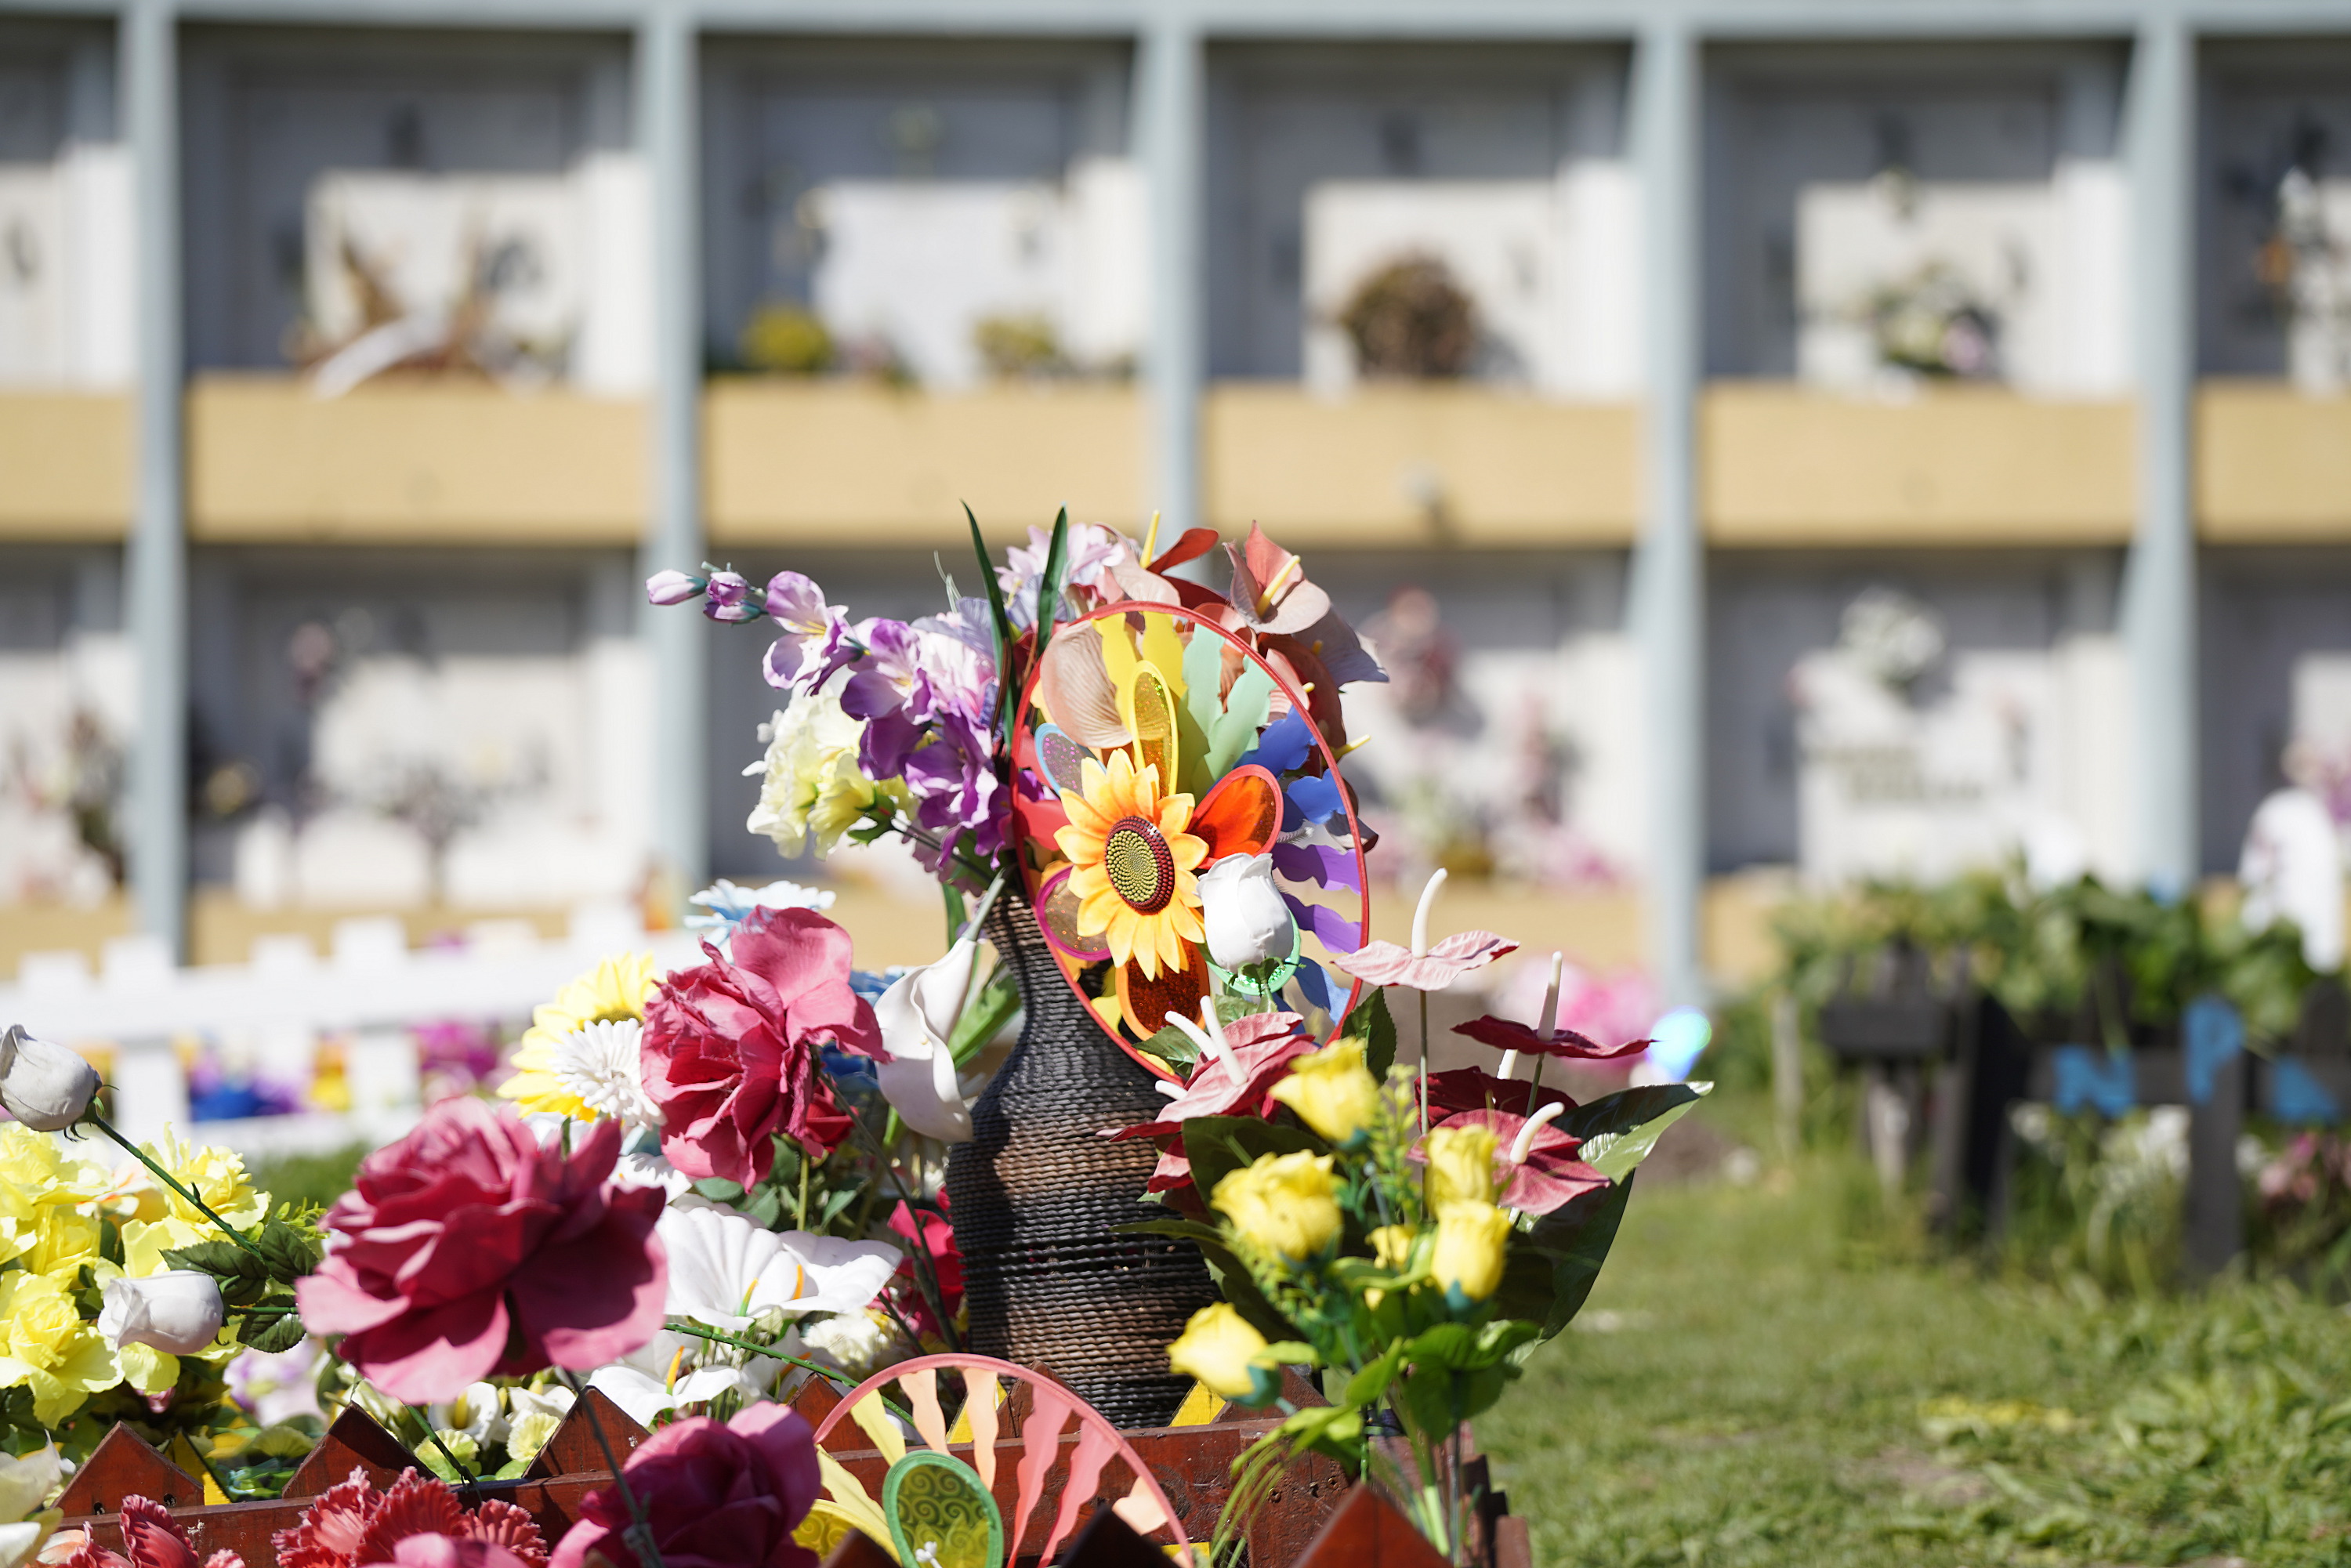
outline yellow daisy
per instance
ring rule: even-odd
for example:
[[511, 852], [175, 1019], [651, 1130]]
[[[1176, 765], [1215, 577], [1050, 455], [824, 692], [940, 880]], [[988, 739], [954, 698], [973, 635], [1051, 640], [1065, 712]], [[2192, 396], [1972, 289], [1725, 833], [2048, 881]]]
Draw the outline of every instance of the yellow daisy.
[[557, 1071], [562, 1044], [591, 1022], [643, 1021], [645, 1005], [658, 987], [653, 956], [647, 952], [610, 957], [563, 988], [554, 1001], [536, 1008], [533, 1025], [522, 1037], [513, 1061], [516, 1071], [498, 1089], [499, 1096], [514, 1101], [526, 1113], [553, 1112], [587, 1122], [599, 1115]]
[[1116, 963], [1135, 963], [1146, 979], [1187, 967], [1186, 946], [1204, 939], [1196, 870], [1207, 856], [1207, 841], [1187, 831], [1194, 802], [1190, 794], [1161, 795], [1157, 766], [1147, 763], [1138, 773], [1124, 750], [1113, 750], [1107, 768], [1089, 758], [1082, 763], [1080, 790], [1061, 797], [1071, 825], [1057, 831], [1056, 841], [1073, 867], [1068, 885], [1080, 900], [1078, 925], [1084, 935], [1102, 934]]

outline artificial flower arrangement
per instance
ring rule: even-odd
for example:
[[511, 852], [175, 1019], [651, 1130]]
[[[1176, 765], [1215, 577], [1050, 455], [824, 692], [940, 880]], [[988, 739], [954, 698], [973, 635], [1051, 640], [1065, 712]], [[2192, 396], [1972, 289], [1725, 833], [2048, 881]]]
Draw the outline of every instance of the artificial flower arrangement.
[[[1421, 996], [1421, 1067], [1395, 1066], [1396, 1033], [1379, 988], [1346, 1018], [1339, 1037], [1317, 1049], [1289, 1014], [1257, 1012], [1222, 1023], [1211, 1009], [1196, 1032], [1209, 1066], [1154, 1124], [1125, 1131], [1163, 1142], [1155, 1188], [1186, 1215], [1135, 1228], [1196, 1241], [1213, 1267], [1227, 1300], [1200, 1311], [1170, 1350], [1171, 1364], [1238, 1405], [1282, 1407], [1287, 1418], [1244, 1454], [1218, 1534], [1219, 1547], [1235, 1537], [1293, 1458], [1317, 1450], [1388, 1491], [1447, 1561], [1468, 1561], [1481, 1508], [1460, 1446], [1464, 1424], [1496, 1402], [1536, 1346], [1559, 1333], [1582, 1307], [1614, 1240], [1635, 1166], [1706, 1085], [1633, 1087], [1583, 1104], [1540, 1082], [1546, 1059], [1609, 1062], [1642, 1053], [1646, 1040], [1604, 1046], [1558, 1024], [1560, 956], [1536, 1024], [1481, 1016], [1457, 1030], [1504, 1052], [1498, 1068], [1428, 1072], [1426, 995], [1515, 949], [1515, 942], [1473, 930], [1430, 944], [1426, 928], [1442, 871], [1431, 879], [1416, 915], [1411, 946], [1373, 942], [1345, 961], [1357, 978]], [[1318, 1375], [1329, 1404], [1300, 1409], [1281, 1397], [1285, 1366]]]

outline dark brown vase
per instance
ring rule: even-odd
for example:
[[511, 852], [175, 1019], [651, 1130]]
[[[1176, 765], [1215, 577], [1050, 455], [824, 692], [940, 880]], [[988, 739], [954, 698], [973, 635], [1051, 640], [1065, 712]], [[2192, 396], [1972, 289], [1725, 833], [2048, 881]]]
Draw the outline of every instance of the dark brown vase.
[[1167, 1217], [1168, 1211], [1140, 1201], [1157, 1155], [1150, 1140], [1104, 1140], [1101, 1131], [1153, 1121], [1166, 1103], [1149, 1074], [1117, 1046], [1068, 985], [1047, 946], [1027, 897], [1008, 891], [989, 916], [987, 933], [1019, 983], [1026, 1014], [1019, 1040], [973, 1109], [974, 1140], [952, 1150], [946, 1177], [953, 1225], [964, 1266], [969, 1349], [1050, 1374], [1124, 1429], [1165, 1425], [1176, 1411], [1190, 1382], [1168, 1370], [1165, 1348], [1196, 1311], [1219, 1298], [1196, 1249], [1188, 1242], [1113, 1233], [1121, 1223]]

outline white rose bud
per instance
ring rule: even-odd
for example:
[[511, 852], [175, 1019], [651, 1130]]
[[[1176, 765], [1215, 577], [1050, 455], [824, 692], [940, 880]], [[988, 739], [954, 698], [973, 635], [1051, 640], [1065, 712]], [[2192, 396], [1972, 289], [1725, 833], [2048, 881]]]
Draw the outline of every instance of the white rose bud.
[[1231, 855], [1217, 862], [1200, 875], [1198, 884], [1203, 904], [1202, 915], [1209, 955], [1226, 970], [1236, 971], [1251, 965], [1290, 956], [1294, 922], [1275, 883], [1270, 853], [1250, 856]]
[[30, 1035], [21, 1025], [11, 1025], [0, 1040], [0, 1104], [27, 1127], [43, 1132], [57, 1132], [71, 1126], [82, 1117], [101, 1084], [98, 1073], [83, 1058], [68, 1048]]
[[102, 1310], [96, 1327], [118, 1349], [127, 1343], [141, 1343], [174, 1355], [196, 1354], [212, 1347], [225, 1320], [225, 1306], [218, 1287], [210, 1276], [194, 1270], [170, 1270], [137, 1279], [116, 1277], [104, 1281]]

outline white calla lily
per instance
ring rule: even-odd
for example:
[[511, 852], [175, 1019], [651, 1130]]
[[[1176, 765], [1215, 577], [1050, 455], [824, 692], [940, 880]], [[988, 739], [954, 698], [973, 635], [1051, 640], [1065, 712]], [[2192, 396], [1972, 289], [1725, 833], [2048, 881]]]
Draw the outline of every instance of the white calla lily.
[[657, 1232], [668, 1255], [667, 1316], [690, 1318], [726, 1333], [742, 1333], [761, 1313], [778, 1311], [788, 1315], [860, 1311], [876, 1297], [898, 1267], [900, 1252], [885, 1244], [766, 1229], [746, 1217], [716, 1206], [668, 1208], [658, 1222]]
[[891, 1061], [876, 1065], [879, 1085], [885, 1099], [910, 1128], [921, 1134], [952, 1144], [971, 1141], [974, 1131], [948, 1042], [971, 991], [977, 953], [976, 937], [967, 934], [936, 962], [902, 976], [876, 1001], [874, 1010]]
[[62, 1467], [57, 1448], [52, 1445], [18, 1458], [0, 1453], [0, 1568], [24, 1568], [33, 1562], [61, 1519], [58, 1510], [41, 1511], [42, 1502], [62, 1484]]

